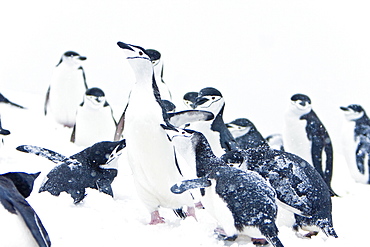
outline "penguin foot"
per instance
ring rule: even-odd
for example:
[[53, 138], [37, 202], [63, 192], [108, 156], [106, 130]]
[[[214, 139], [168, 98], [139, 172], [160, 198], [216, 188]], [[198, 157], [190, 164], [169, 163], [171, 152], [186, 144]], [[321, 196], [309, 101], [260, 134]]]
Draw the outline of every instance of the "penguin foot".
[[315, 236], [319, 233], [316, 231], [311, 231], [309, 232], [302, 237], [307, 238], [312, 238], [310, 237]]
[[165, 223], [164, 219], [162, 216], [161, 218], [157, 209], [155, 212], [154, 210], [151, 214], [151, 220], [149, 224], [150, 225], [155, 225]]
[[260, 246], [264, 246], [269, 244], [269, 243], [266, 239], [260, 238], [251, 238], [252, 243], [255, 245]]
[[195, 213], [195, 208], [193, 207], [188, 207], [186, 215], [189, 216], [195, 217], [193, 218], [197, 221], [198, 221]]
[[204, 209], [204, 208], [203, 204], [199, 201], [200, 202], [195, 203], [195, 207], [198, 209]]

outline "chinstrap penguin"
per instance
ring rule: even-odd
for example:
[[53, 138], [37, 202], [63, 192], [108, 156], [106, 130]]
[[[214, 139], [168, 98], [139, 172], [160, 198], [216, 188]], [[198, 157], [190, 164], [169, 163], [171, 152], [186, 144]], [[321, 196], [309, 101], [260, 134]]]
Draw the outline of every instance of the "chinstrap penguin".
[[187, 108], [192, 109], [194, 108], [194, 104], [196, 100], [196, 99], [198, 96], [198, 92], [189, 92], [185, 94], [184, 94], [183, 98], [183, 102]]
[[352, 104], [346, 107], [340, 107], [349, 123], [353, 123], [350, 130], [346, 129], [342, 136], [343, 136], [342, 142], [343, 146], [344, 152], [351, 175], [357, 182], [363, 183], [370, 184], [370, 120], [362, 106], [357, 104]]
[[50, 85], [47, 91], [44, 108], [45, 115], [50, 115], [57, 123], [67, 127], [73, 127], [75, 123], [77, 108], [83, 100], [84, 93], [88, 89], [85, 74], [80, 62], [86, 60], [86, 58], [73, 51], [68, 51], [63, 54], [55, 69], [51, 79]]
[[225, 101], [220, 91], [212, 87], [207, 87], [200, 90], [197, 97], [192, 105], [194, 109], [201, 110], [209, 111], [213, 113], [215, 117], [213, 121], [205, 122], [197, 122], [191, 123], [185, 127], [194, 130], [200, 132], [205, 135], [212, 148], [212, 151], [217, 155], [215, 156], [220, 156], [227, 151], [236, 150], [238, 147], [238, 145], [234, 138], [226, 126], [223, 119], [223, 114], [225, 106]]
[[231, 151], [224, 154], [221, 158], [228, 163], [239, 163], [244, 165], [242, 169], [251, 170], [256, 172], [263, 176], [275, 190], [277, 195], [278, 204], [292, 213], [294, 213], [295, 221], [293, 228], [297, 233], [300, 228], [309, 232], [303, 237], [310, 237], [317, 234], [321, 230], [328, 236], [338, 237], [333, 227], [331, 211], [332, 211], [331, 194], [329, 188], [321, 176], [312, 165], [295, 154], [273, 149], [269, 145], [265, 144], [255, 148], [250, 148], [246, 150]]
[[[118, 42], [118, 45], [124, 53], [135, 74], [136, 82], [130, 94], [129, 100], [121, 119], [124, 123], [124, 128], [120, 129], [120, 122], [117, 127], [116, 136], [120, 136], [119, 132], [123, 130], [123, 136], [127, 141], [127, 156], [133, 175], [138, 195], [143, 203], [151, 214], [150, 224], [164, 223], [164, 219], [159, 214], [158, 208], [161, 207], [173, 209], [180, 217], [185, 218], [187, 214], [195, 217], [194, 204], [190, 192], [179, 195], [172, 194], [169, 187], [183, 179], [176, 161], [175, 152], [174, 148], [160, 124], [164, 124], [171, 127], [170, 119], [178, 121], [182, 119], [177, 116], [184, 116], [187, 112], [183, 112], [179, 115], [174, 114], [170, 115], [163, 106], [161, 96], [155, 79], [152, 61], [146, 50], [141, 47]], [[182, 212], [184, 206], [188, 206], [188, 213]]]
[[86, 195], [85, 192], [86, 187], [96, 189], [113, 197], [113, 191], [111, 187], [111, 184], [117, 175], [117, 169], [110, 167], [114, 166], [112, 163], [122, 152], [126, 145], [125, 140], [116, 142], [101, 142], [97, 143], [92, 146], [87, 148], [80, 152], [69, 157], [47, 149], [39, 147], [27, 145], [18, 146], [17, 150], [28, 153], [32, 153], [50, 160], [58, 165], [51, 170], [47, 175], [47, 179], [42, 185], [38, 192], [47, 191], [55, 196], [59, 196], [61, 192], [65, 191], [74, 199], [74, 203], [78, 203], [82, 201]]
[[285, 121], [283, 137], [284, 149], [288, 152], [296, 154], [314, 166], [332, 191], [332, 195], [336, 195], [331, 188], [331, 182], [333, 171], [333, 149], [330, 137], [326, 129], [312, 108], [310, 99], [307, 95], [301, 94], [296, 94], [291, 97], [291, 104], [285, 115]]
[[113, 141], [117, 123], [116, 122], [113, 116], [113, 112], [111, 107], [107, 101], [104, 92], [99, 88], [94, 87], [89, 89], [85, 92], [83, 103], [80, 106], [77, 111], [76, 120], [71, 137], [71, 142], [81, 146], [90, 146], [97, 142], [106, 141]]
[[[11, 216], [14, 215], [20, 218], [25, 224], [21, 224], [19, 223], [16, 225], [17, 229], [12, 228], [9, 230], [17, 230], [21, 235], [15, 236], [22, 239], [28, 246], [35, 246], [31, 243], [34, 243], [41, 247], [48, 247], [52, 245], [48, 234], [43, 224], [35, 211], [25, 198], [26, 198], [31, 194], [34, 184], [34, 180], [38, 177], [40, 173], [31, 174], [20, 172], [10, 172], [5, 174], [0, 174], [0, 202], [3, 207], [0, 212], [2, 221], [2, 224], [6, 224], [9, 226], [14, 220], [19, 221], [19, 220]], [[1, 244], [7, 246], [6, 240], [9, 236], [2, 235]], [[10, 243], [21, 241], [12, 239]], [[29, 239], [29, 231], [33, 239]], [[28, 229], [22, 229], [25, 225]], [[2, 234], [6, 234], [4, 231]], [[11, 233], [10, 236], [14, 236]]]
[[254, 148], [266, 143], [266, 141], [251, 121], [245, 118], [238, 118], [229, 123], [225, 124], [235, 139], [238, 144], [238, 147], [242, 149]]
[[181, 137], [188, 138], [192, 151], [192, 155], [196, 164], [197, 175], [198, 179], [186, 180], [172, 186], [171, 191], [177, 194], [182, 193], [187, 190], [200, 188], [204, 189], [202, 203], [207, 211], [215, 218], [222, 229], [218, 230], [224, 240], [235, 240], [239, 234], [244, 234], [251, 237], [252, 241], [264, 241], [261, 239], [266, 239], [274, 246], [282, 247], [283, 245], [278, 237], [278, 229], [275, 223], [277, 212], [277, 206], [275, 202], [275, 193], [274, 189], [270, 187], [264, 178], [254, 171], [243, 171], [229, 166], [221, 159], [215, 156], [206, 138], [202, 133], [190, 130], [169, 130], [163, 125], [172, 140]]

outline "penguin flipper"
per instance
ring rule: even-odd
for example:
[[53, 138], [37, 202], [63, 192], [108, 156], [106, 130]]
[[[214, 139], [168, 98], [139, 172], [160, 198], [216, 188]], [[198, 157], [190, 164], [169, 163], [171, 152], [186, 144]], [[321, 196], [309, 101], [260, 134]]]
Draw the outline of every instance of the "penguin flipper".
[[44, 106], [44, 115], [47, 115], [47, 109], [49, 102], [50, 90], [50, 86], [49, 86], [46, 94]]
[[76, 125], [74, 125], [73, 128], [70, 140], [70, 142], [75, 143], [75, 135]]
[[203, 188], [211, 186], [211, 181], [209, 180], [205, 177], [201, 178], [191, 180], [187, 180], [183, 181], [179, 184], [176, 184], [171, 187], [171, 192], [175, 194], [181, 194], [186, 191], [192, 189]]
[[61, 162], [66, 162], [75, 164], [77, 161], [71, 159], [63, 155], [51, 150], [45, 148], [29, 145], [22, 145], [15, 148], [19, 151], [27, 153], [32, 153], [39, 156], [46, 158], [55, 163], [58, 164]]
[[125, 117], [125, 113], [128, 106], [128, 104], [127, 104], [124, 111], [121, 116], [118, 123], [117, 123], [114, 139], [114, 141], [118, 141], [122, 138], [122, 134], [124, 129]]
[[15, 186], [10, 179], [1, 176], [0, 181], [0, 200], [2, 205], [11, 213], [16, 214], [20, 214], [34, 238], [40, 247], [47, 247], [51, 246], [50, 238], [40, 219], [34, 210], [21, 194], [17, 190]]
[[207, 111], [199, 110], [184, 110], [186, 111], [182, 111], [173, 113], [168, 113], [169, 121], [172, 124], [177, 127], [181, 127], [180, 126], [190, 122], [201, 121], [208, 121], [213, 119], [214, 117], [213, 113]]

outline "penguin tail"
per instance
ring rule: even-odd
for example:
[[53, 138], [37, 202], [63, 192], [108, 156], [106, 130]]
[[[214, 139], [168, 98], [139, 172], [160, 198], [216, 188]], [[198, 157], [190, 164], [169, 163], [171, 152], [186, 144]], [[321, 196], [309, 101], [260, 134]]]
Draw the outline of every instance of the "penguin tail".
[[259, 228], [262, 234], [263, 235], [265, 236], [269, 243], [270, 243], [275, 247], [284, 247], [284, 245], [283, 245], [278, 237], [278, 233], [279, 231], [276, 225], [273, 221], [268, 222], [270, 223], [265, 223], [260, 226]]
[[322, 219], [318, 220], [317, 224], [328, 237], [331, 236], [335, 238], [338, 238], [338, 235], [337, 235], [331, 222], [331, 220], [327, 219]]

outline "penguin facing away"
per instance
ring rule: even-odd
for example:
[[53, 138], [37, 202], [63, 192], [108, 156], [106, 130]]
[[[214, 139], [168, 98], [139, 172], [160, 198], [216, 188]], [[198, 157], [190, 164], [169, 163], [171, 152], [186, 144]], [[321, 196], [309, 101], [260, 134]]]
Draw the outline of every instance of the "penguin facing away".
[[77, 109], [83, 99], [84, 93], [88, 88], [86, 82], [85, 74], [80, 62], [86, 60], [86, 58], [73, 51], [67, 51], [62, 56], [54, 71], [46, 96], [44, 110], [45, 115], [50, 115], [57, 123], [67, 127], [74, 127]]
[[126, 145], [125, 140], [117, 142], [100, 142], [93, 145], [76, 154], [69, 157], [47, 149], [39, 147], [27, 145], [18, 146], [17, 150], [28, 153], [32, 153], [48, 159], [57, 164], [47, 175], [47, 179], [42, 185], [39, 192], [47, 191], [55, 196], [59, 196], [60, 193], [64, 191], [71, 195], [75, 204], [81, 202], [86, 195], [85, 192], [86, 187], [96, 189], [113, 197], [113, 191], [111, 187], [111, 184], [117, 175], [117, 169], [111, 168], [114, 160], [121, 154]]
[[221, 157], [225, 162], [234, 164], [239, 162], [244, 164], [246, 170], [251, 170], [256, 172], [263, 176], [276, 191], [278, 205], [284, 208], [293, 214], [295, 218], [295, 223], [292, 228], [297, 232], [301, 229], [309, 232], [303, 237], [310, 237], [317, 234], [321, 231], [325, 233], [328, 236], [338, 237], [333, 226], [331, 211], [332, 213], [331, 193], [330, 189], [315, 168], [306, 161], [294, 154], [278, 150], [272, 149], [269, 145], [265, 144], [255, 148], [250, 148], [246, 150], [240, 150], [227, 152]]
[[[118, 45], [123, 51], [136, 76], [136, 82], [130, 94], [129, 101], [121, 118], [124, 119], [123, 137], [127, 140], [127, 147], [126, 147], [128, 159], [133, 175], [138, 195], [148, 210], [151, 214], [151, 220], [149, 224], [153, 224], [164, 223], [164, 219], [159, 215], [158, 208], [161, 207], [173, 209], [180, 217], [185, 218], [187, 215], [182, 211], [183, 205], [188, 207], [188, 215], [195, 216], [194, 209], [194, 205], [190, 192], [179, 195], [171, 194], [170, 187], [182, 179], [181, 171], [177, 165], [174, 148], [160, 124], [164, 124], [170, 127], [174, 128], [170, 121], [172, 119], [181, 120], [175, 116], [187, 116], [186, 111], [179, 114], [170, 115], [162, 105], [162, 101], [155, 78], [151, 59], [146, 50], [141, 47], [118, 42]], [[201, 113], [202, 115], [209, 115]]]
[[147, 49], [145, 50], [149, 57], [152, 62], [153, 66], [155, 79], [161, 96], [161, 99], [171, 101], [172, 99], [172, 95], [169, 89], [167, 84], [164, 82], [163, 77], [163, 67], [164, 67], [161, 54], [160, 52], [154, 49]]
[[172, 130], [163, 125], [171, 139], [183, 137], [188, 138], [190, 143], [196, 165], [197, 175], [198, 179], [186, 180], [172, 186], [170, 190], [174, 193], [179, 194], [191, 189], [204, 188], [202, 203], [207, 211], [214, 217], [222, 228], [221, 235], [226, 240], [235, 240], [239, 234], [245, 234], [252, 238], [252, 241], [261, 241], [261, 238], [265, 238], [274, 246], [283, 246], [278, 237], [278, 229], [275, 222], [277, 211], [277, 207], [275, 203], [275, 193], [262, 176], [255, 172], [251, 171], [243, 171], [229, 166], [221, 159], [215, 156], [207, 140], [202, 133], [190, 130]]
[[97, 142], [106, 141], [113, 141], [114, 135], [116, 128], [117, 124], [114, 118], [112, 109], [106, 99], [104, 92], [99, 88], [94, 87], [89, 89], [85, 92], [84, 99], [83, 103], [80, 106], [77, 111], [76, 120], [71, 137], [71, 142], [81, 146], [90, 146]]
[[[52, 245], [48, 234], [40, 219], [37, 214], [31, 206], [25, 199], [30, 195], [33, 188], [34, 180], [38, 177], [40, 173], [30, 174], [19, 172], [12, 172], [0, 175], [0, 202], [2, 206], [0, 212], [3, 223], [9, 225], [11, 220], [15, 220], [10, 215], [17, 215], [24, 221], [26, 228], [21, 234], [23, 235], [17, 235], [17, 238], [24, 238], [23, 242], [27, 242], [27, 246], [31, 246], [34, 241], [39, 247], [48, 247]], [[17, 225], [17, 231], [24, 226], [25, 225]], [[28, 239], [28, 232], [32, 235], [33, 239]], [[3, 238], [8, 236], [2, 236], [2, 244], [6, 244]], [[14, 245], [14, 238], [12, 241]]]
[[362, 183], [370, 184], [370, 140], [370, 120], [362, 106], [357, 104], [352, 104], [346, 107], [340, 107], [349, 123], [354, 123], [354, 126], [351, 126], [353, 131], [349, 132], [347, 129], [347, 135], [343, 135], [343, 144], [344, 152], [350, 172], [355, 181]]
[[285, 116], [285, 122], [283, 138], [284, 146], [286, 151], [296, 154], [314, 166], [332, 191], [332, 195], [336, 195], [331, 188], [331, 182], [333, 171], [333, 149], [330, 137], [326, 129], [312, 108], [310, 99], [307, 95], [301, 94], [296, 94], [291, 97], [291, 105]]
[[198, 96], [193, 104], [193, 108], [199, 110], [204, 110], [212, 112], [215, 116], [214, 121], [204, 122], [197, 122], [191, 123], [185, 127], [189, 129], [195, 130], [204, 134], [211, 146], [213, 151], [217, 155], [215, 156], [220, 156], [227, 151], [236, 150], [238, 147], [238, 145], [234, 138], [226, 126], [223, 119], [223, 113], [225, 106], [225, 102], [223, 97], [220, 91], [214, 88], [210, 87], [206, 87], [199, 91]]

